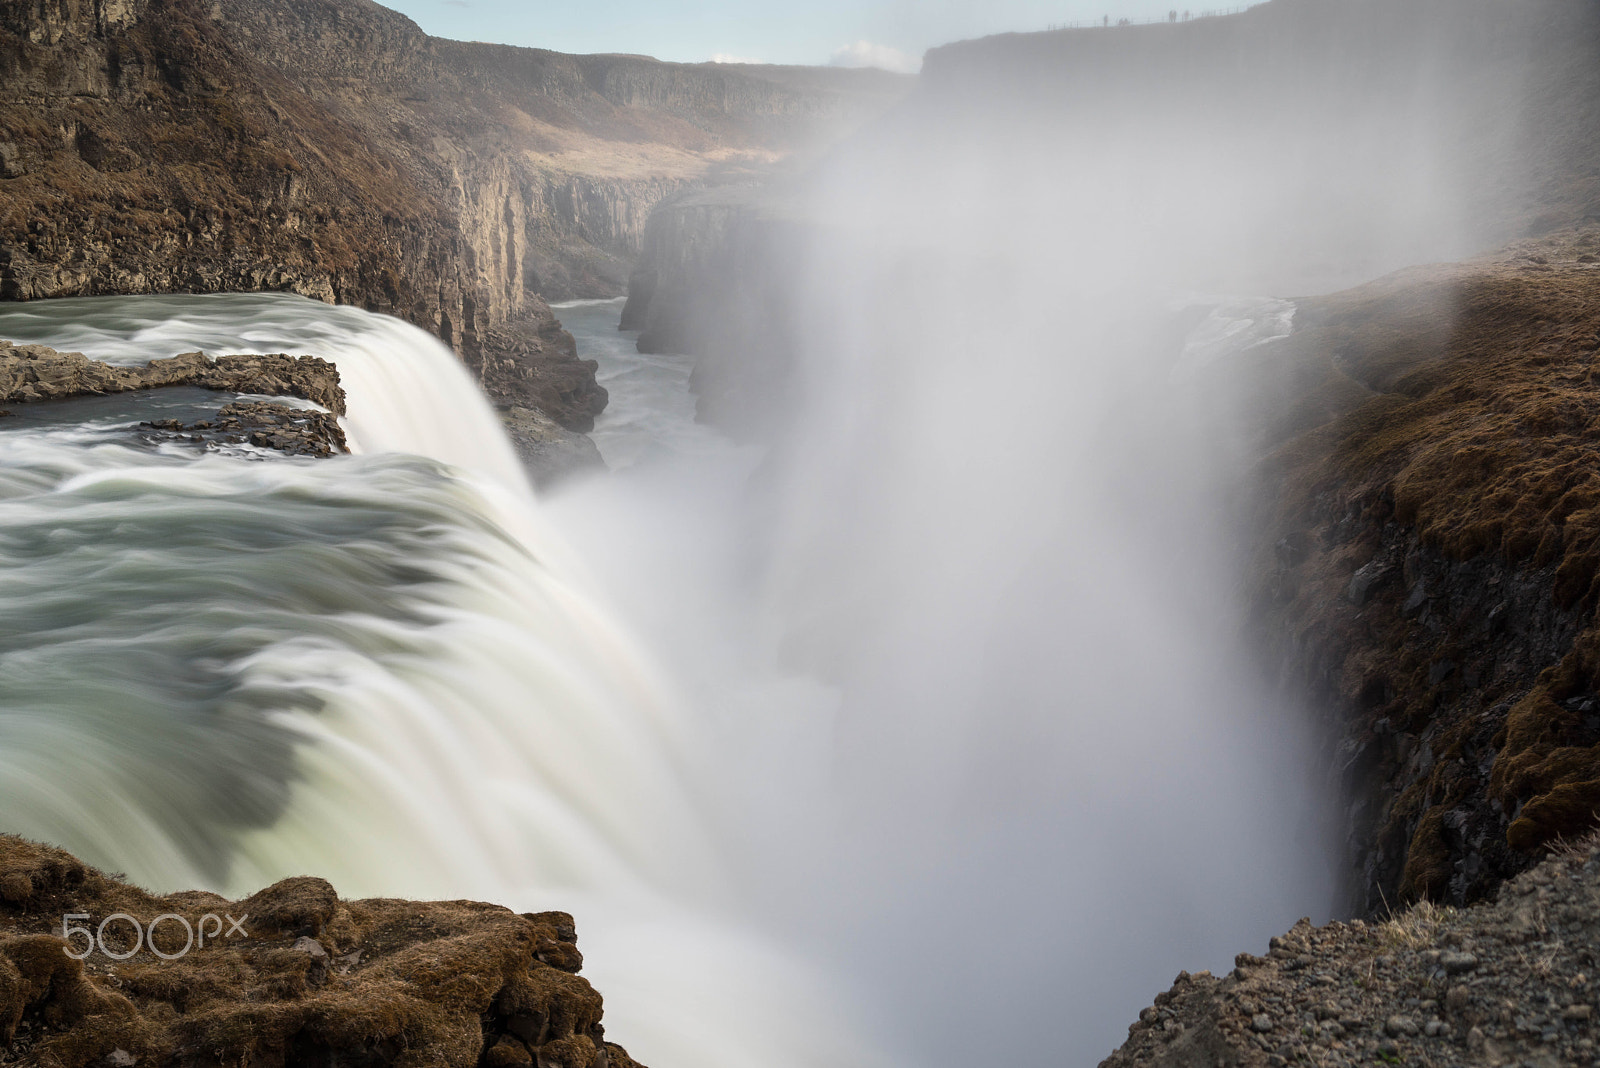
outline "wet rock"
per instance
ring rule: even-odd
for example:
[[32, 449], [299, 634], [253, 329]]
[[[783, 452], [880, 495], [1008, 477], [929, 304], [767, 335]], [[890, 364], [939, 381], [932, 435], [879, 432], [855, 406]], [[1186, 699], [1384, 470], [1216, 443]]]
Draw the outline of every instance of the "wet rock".
[[331, 414], [266, 402], [235, 402], [224, 407], [215, 419], [187, 426], [170, 418], [141, 423], [144, 428], [192, 441], [237, 444], [247, 443], [296, 455], [326, 456], [349, 451], [336, 416], [345, 412], [345, 398], [335, 366], [315, 356], [265, 355], [228, 355], [213, 360], [198, 351], [150, 361], [142, 367], [122, 367], [93, 360], [80, 353], [62, 352], [43, 346], [0, 343], [0, 399], [26, 402], [188, 385], [228, 392], [294, 396], [325, 407]]
[[503, 408], [533, 408], [564, 430], [585, 433], [593, 428], [595, 417], [605, 408], [609, 395], [595, 380], [596, 361], [578, 359], [573, 337], [556, 321], [529, 319], [509, 323], [480, 333], [483, 354], [477, 369], [486, 392]]
[[524, 406], [514, 406], [499, 413], [513, 446], [537, 489], [547, 490], [571, 478], [606, 471], [607, 467], [593, 441], [587, 435], [567, 429], [538, 410]]
[[272, 449], [292, 455], [325, 457], [349, 451], [342, 429], [334, 417], [326, 413], [263, 402], [236, 402], [221, 409], [215, 418], [186, 425], [174, 420], [157, 420], [140, 424], [145, 428], [162, 431], [170, 438], [216, 446], [248, 444], [258, 448]]
[[1351, 579], [1346, 591], [1346, 598], [1353, 604], [1359, 607], [1365, 604], [1375, 589], [1381, 587], [1392, 576], [1393, 570], [1385, 561], [1375, 560], [1357, 570]]
[[[339, 374], [333, 364], [314, 356], [292, 356], [285, 354], [221, 356], [209, 364], [190, 364], [195, 369], [191, 378], [184, 369], [175, 368], [171, 384], [182, 382], [206, 388], [237, 393], [291, 396], [302, 398], [325, 408], [336, 416], [345, 415], [345, 395], [340, 385]], [[188, 356], [203, 358], [202, 354], [195, 353]], [[152, 361], [152, 368], [163, 361]]]

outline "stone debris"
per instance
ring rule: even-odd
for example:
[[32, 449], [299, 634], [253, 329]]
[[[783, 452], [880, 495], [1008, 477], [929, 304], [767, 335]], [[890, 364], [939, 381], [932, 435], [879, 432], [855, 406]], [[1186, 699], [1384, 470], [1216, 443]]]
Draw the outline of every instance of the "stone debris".
[[1228, 976], [1184, 972], [1129, 1029], [1129, 1039], [1100, 1068], [1202, 1066], [1206, 1068], [1370, 1065], [1584, 1066], [1598, 1064], [1595, 1019], [1600, 986], [1600, 842], [1600, 835], [1553, 855], [1527, 873], [1503, 885], [1497, 901], [1460, 909], [1420, 904], [1384, 923], [1338, 922], [1315, 928], [1306, 919], [1272, 942], [1265, 958], [1241, 953]]

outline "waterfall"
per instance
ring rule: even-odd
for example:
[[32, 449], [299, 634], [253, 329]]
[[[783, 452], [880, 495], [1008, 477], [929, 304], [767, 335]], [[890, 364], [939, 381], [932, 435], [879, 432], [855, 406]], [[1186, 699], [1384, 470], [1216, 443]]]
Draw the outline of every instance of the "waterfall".
[[[1103, 1057], [1132, 1013], [1180, 967], [1216, 966], [1316, 906], [1292, 730], [1234, 670], [1208, 527], [1190, 523], [1212, 486], [1133, 448], [1169, 409], [1117, 422], [1130, 380], [1089, 357], [1115, 342], [1114, 319], [1082, 295], [1069, 341], [1057, 339], [1059, 300], [1036, 285], [1009, 294], [957, 270], [896, 289], [896, 272], [867, 253], [821, 250], [838, 268], [814, 291], [806, 370], [819, 384], [784, 446], [768, 458], [688, 424], [689, 407], [673, 398], [674, 449], [650, 453], [651, 419], [619, 410], [597, 428], [626, 468], [536, 502], [486, 404], [448, 349], [393, 319], [281, 295], [103, 298], [18, 305], [0, 312], [0, 336], [131, 362], [188, 350], [314, 353], [337, 364], [348, 393], [351, 457], [257, 460], [139, 444], [117, 419], [0, 429], [0, 692], [0, 800], [11, 831], [55, 842], [155, 889], [208, 888], [238, 896], [288, 874], [322, 874], [347, 896], [469, 897], [577, 915], [589, 976], [607, 997], [607, 1033], [654, 1067], [964, 1064], [992, 1046], [1020, 1065]], [[1194, 337], [1209, 367], [1228, 361], [1224, 335], [1254, 344], [1281, 332], [1282, 302], [1239, 301]], [[987, 373], [1034, 383], [1005, 432], [970, 430], [974, 351], [995, 353]], [[633, 375], [642, 395], [687, 378], [687, 367], [623, 361], [607, 373]]]
[[707, 735], [661, 671], [587, 587], [579, 558], [541, 515], [490, 407], [450, 351], [421, 331], [389, 318], [284, 295], [71, 299], [14, 306], [0, 313], [0, 335], [129, 363], [189, 350], [312, 353], [335, 362], [348, 395], [347, 432], [358, 454], [322, 461], [201, 456], [178, 446], [140, 447], [111, 421], [0, 431], [0, 693], [0, 802], [9, 831], [51, 841], [159, 891], [201, 887], [239, 896], [290, 874], [324, 875], [346, 896], [476, 897], [527, 910], [565, 908], [579, 916], [591, 977], [606, 996], [609, 1033], [654, 1065], [869, 1064], [873, 1059], [805, 961], [740, 921], [712, 832]]

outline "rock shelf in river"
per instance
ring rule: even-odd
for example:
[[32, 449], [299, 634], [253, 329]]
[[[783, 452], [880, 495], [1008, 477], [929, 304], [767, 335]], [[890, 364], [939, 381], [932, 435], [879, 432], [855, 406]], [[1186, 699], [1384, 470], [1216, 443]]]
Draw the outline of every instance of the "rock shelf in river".
[[240, 393], [295, 396], [316, 403], [337, 415], [345, 414], [345, 397], [335, 365], [315, 356], [265, 355], [227, 355], [212, 359], [202, 352], [183, 353], [170, 358], [152, 360], [143, 366], [116, 366], [73, 352], [61, 352], [43, 345], [16, 345], [0, 340], [0, 403], [24, 403], [85, 395], [116, 393], [179, 385]]

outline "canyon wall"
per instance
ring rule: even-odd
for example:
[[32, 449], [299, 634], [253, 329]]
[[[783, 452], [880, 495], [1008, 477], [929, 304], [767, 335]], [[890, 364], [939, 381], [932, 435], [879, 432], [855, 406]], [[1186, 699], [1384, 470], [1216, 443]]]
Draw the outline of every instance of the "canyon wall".
[[117, 293], [282, 290], [386, 312], [430, 329], [451, 344], [502, 401], [531, 404], [576, 430], [588, 427], [605, 398], [550, 313], [545, 300], [619, 294], [651, 206], [675, 192], [710, 181], [746, 181], [788, 154], [826, 140], [894, 101], [905, 80], [843, 72], [808, 82], [771, 69], [663, 64], [643, 57], [589, 56], [434, 40], [401, 15], [362, 0], [2, 0], [0, 24], [0, 300]]

